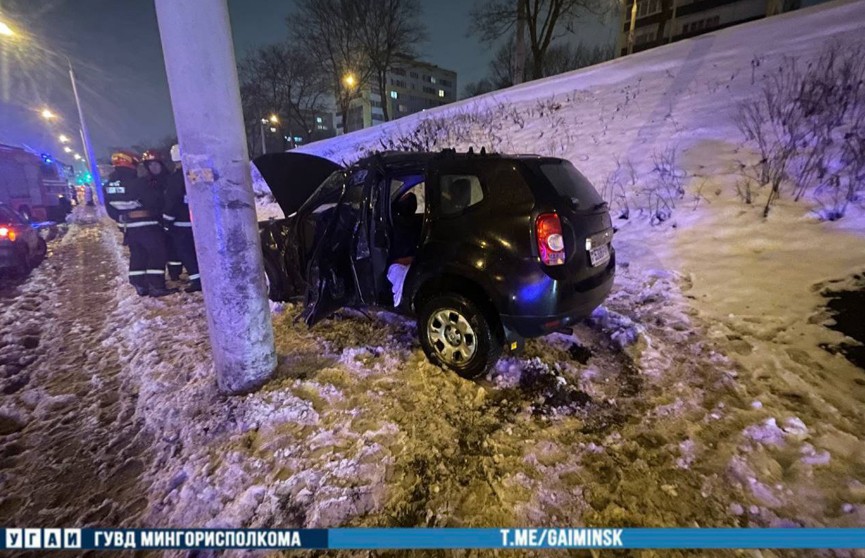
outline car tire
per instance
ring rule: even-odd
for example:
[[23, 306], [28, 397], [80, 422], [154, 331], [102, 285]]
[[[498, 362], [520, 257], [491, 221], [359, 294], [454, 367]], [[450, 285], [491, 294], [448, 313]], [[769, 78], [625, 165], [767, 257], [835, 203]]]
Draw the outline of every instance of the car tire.
[[43, 262], [47, 254], [47, 245], [46, 240], [40, 237], [37, 243], [37, 249], [36, 253], [31, 260], [32, 267], [36, 267]]
[[270, 262], [265, 259], [264, 261], [265, 279], [268, 299], [273, 301], [280, 302], [284, 301], [284, 294], [282, 286], [282, 281], [274, 266]]
[[483, 375], [495, 365], [503, 349], [503, 342], [495, 318], [469, 299], [457, 294], [443, 294], [431, 298], [423, 304], [418, 317], [418, 333], [421, 345], [429, 360], [435, 364], [452, 370], [464, 378], [475, 379]]
[[13, 272], [15, 277], [21, 279], [27, 278], [34, 267], [31, 256], [26, 248], [19, 254], [18, 263]]

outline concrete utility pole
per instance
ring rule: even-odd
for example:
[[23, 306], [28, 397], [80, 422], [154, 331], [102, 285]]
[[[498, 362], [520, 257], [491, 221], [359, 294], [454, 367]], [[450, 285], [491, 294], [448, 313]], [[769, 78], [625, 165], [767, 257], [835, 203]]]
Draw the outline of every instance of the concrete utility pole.
[[190, 206], [193, 217], [193, 228], [207, 313], [210, 338], [218, 385], [222, 391], [233, 394], [243, 393], [261, 386], [277, 368], [274, 338], [266, 292], [261, 248], [258, 233], [238, 81], [226, 0], [155, 0], [156, 10]]

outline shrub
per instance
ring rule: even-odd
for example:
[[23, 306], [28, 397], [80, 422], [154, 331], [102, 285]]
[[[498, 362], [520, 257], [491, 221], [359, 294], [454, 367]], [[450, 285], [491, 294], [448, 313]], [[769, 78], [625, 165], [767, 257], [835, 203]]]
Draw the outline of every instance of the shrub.
[[759, 96], [740, 104], [737, 123], [746, 140], [756, 145], [761, 159], [743, 174], [755, 176], [759, 185], [772, 187], [763, 210], [765, 216], [786, 185], [790, 185], [795, 201], [810, 193], [822, 207], [820, 214], [825, 218], [834, 220], [843, 216], [850, 202], [861, 201], [865, 176], [865, 49], [861, 43], [850, 46], [835, 42], [825, 48], [816, 59], [804, 66], [797, 58], [785, 57], [776, 69], [764, 76]]

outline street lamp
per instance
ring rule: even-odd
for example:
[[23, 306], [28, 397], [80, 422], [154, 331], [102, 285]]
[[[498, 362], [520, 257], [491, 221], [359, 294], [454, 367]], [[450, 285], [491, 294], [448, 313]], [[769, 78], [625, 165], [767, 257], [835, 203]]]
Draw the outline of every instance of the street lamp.
[[[64, 56], [68, 65], [69, 75], [78, 113], [80, 130], [87, 160], [89, 166], [94, 188], [99, 199], [100, 203], [104, 203], [101, 185], [101, 180], [89, 136], [83, 112], [78, 94], [75, 76], [71, 61], [68, 56]], [[5, 36], [11, 37], [17, 34], [5, 23], [0, 20], [0, 37]], [[57, 116], [47, 108], [41, 112], [42, 117], [49, 121]], [[57, 54], [28, 40], [28, 44], [32, 44], [35, 48], [47, 54]]]
[[[279, 118], [275, 113], [271, 113], [267, 118], [262, 117], [260, 120], [260, 135], [262, 154], [266, 154], [266, 146], [265, 127], [269, 124], [274, 124], [274, 125], [279, 123]], [[271, 132], [273, 132], [277, 129], [273, 126], [270, 127]]]
[[352, 88], [356, 85], [357, 81], [356, 77], [353, 73], [349, 72], [344, 76], [343, 80], [343, 84], [348, 88]]

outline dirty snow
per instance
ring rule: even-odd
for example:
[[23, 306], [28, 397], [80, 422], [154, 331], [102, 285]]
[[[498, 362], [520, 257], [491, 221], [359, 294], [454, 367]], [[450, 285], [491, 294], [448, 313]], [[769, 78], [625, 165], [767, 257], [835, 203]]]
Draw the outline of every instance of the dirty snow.
[[[220, 395], [214, 384], [201, 294], [141, 300], [125, 282], [125, 255], [115, 228], [97, 215], [80, 215], [63, 239], [52, 242], [50, 258], [24, 283], [0, 287], [3, 308], [0, 341], [0, 515], [4, 524], [44, 525], [294, 527], [363, 526], [865, 526], [865, 372], [819, 346], [839, 344], [843, 336], [827, 328], [820, 293], [865, 266], [865, 214], [858, 207], [843, 220], [824, 224], [810, 216], [810, 203], [781, 200], [767, 220], [736, 197], [737, 167], [755, 157], [741, 142], [733, 121], [734, 101], [753, 93], [751, 61], [758, 54], [767, 68], [783, 54], [812, 54], [830, 33], [840, 41], [856, 40], [865, 20], [865, 2], [837, 2], [730, 29], [307, 146], [304, 150], [346, 162], [410, 133], [423, 117], [453, 124], [436, 137], [437, 146], [486, 146], [504, 152], [535, 152], [570, 158], [596, 185], [604, 185], [619, 161], [633, 160], [637, 178], [650, 176], [653, 154], [675, 146], [686, 195], [660, 224], [645, 210], [639, 188], [624, 192], [634, 200], [628, 220], [616, 219], [617, 285], [605, 305], [569, 334], [529, 341], [523, 355], [504, 357], [486, 379], [471, 383], [426, 362], [411, 321], [385, 314], [343, 311], [310, 331], [296, 320], [301, 308], [290, 304], [272, 306], [280, 365], [273, 379], [258, 392], [237, 398]], [[281, 214], [262, 194], [261, 218]]]

